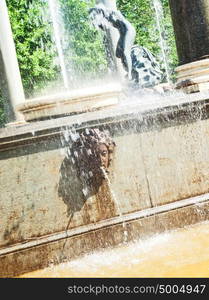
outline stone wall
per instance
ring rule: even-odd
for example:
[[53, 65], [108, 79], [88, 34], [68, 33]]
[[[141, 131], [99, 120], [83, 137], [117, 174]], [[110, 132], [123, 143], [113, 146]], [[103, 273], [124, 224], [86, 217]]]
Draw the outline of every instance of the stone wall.
[[[19, 247], [28, 243], [28, 248], [36, 246], [36, 240], [45, 239], [43, 245], [67, 237], [67, 232], [73, 236], [94, 230], [99, 226], [105, 228], [114, 220], [115, 224], [122, 222], [125, 217], [133, 213], [157, 208], [162, 206], [209, 193], [209, 135], [208, 100], [203, 100], [199, 103], [193, 102], [180, 105], [173, 105], [151, 110], [139, 111], [135, 107], [131, 113], [118, 113], [106, 110], [101, 116], [98, 112], [90, 113], [81, 117], [79, 125], [75, 121], [76, 116], [30, 124], [16, 129], [3, 129], [0, 134], [0, 176], [1, 180], [0, 191], [0, 251], [1, 263], [6, 266], [6, 257], [11, 257], [12, 253], [19, 251]], [[88, 128], [97, 128], [101, 130], [108, 130], [116, 145], [113, 160], [109, 169], [109, 183], [105, 179], [85, 197], [82, 191], [82, 185], [71, 160], [67, 153], [68, 145], [64, 138], [65, 133], [73, 128], [78, 133]], [[29, 271], [33, 264], [25, 262]]]

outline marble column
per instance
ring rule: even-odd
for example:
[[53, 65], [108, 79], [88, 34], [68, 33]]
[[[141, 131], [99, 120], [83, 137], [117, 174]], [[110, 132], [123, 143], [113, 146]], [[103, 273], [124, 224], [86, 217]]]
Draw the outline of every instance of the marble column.
[[1, 71], [0, 82], [1, 88], [3, 91], [4, 98], [6, 97], [9, 102], [8, 106], [10, 107], [13, 112], [10, 112], [10, 121], [18, 122], [23, 121], [23, 115], [16, 111], [16, 106], [20, 103], [24, 102], [25, 100], [24, 92], [23, 88], [19, 69], [13, 37], [7, 9], [5, 0], [1, 0], [0, 3], [0, 73]]

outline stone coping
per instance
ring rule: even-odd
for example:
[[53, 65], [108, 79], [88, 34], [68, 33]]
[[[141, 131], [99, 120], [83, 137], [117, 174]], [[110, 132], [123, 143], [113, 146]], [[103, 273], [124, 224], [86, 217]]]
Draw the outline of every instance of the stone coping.
[[205, 91], [209, 91], [209, 59], [203, 59], [194, 62], [183, 65], [180, 66], [176, 68], [176, 74], [177, 80], [176, 87], [183, 90], [187, 93], [201, 92]]
[[116, 93], [121, 92], [121, 86], [117, 84], [110, 84], [102, 86], [92, 88], [92, 87], [87, 88], [83, 88], [66, 92], [56, 93], [52, 95], [43, 96], [31, 99], [26, 100], [24, 103], [19, 104], [16, 108], [20, 111], [22, 111], [26, 109], [33, 109], [36, 107], [44, 106], [49, 105], [54, 105], [54, 103], [63, 103], [70, 100], [77, 100], [88, 99], [92, 97], [97, 97], [103, 95], [107, 95]]
[[59, 116], [70, 115], [93, 110], [99, 109], [106, 106], [116, 105], [122, 90], [121, 84], [113, 83], [92, 87], [82, 88], [74, 90], [62, 92], [58, 92], [54, 94], [35, 98], [26, 101], [16, 106], [17, 111], [23, 114], [25, 121], [31, 121], [44, 119], [48, 119], [51, 117]]
[[208, 67], [209, 65], [209, 59], [203, 59], [201, 60], [195, 61], [193, 62], [178, 66], [176, 69], [177, 72], [181, 71], [185, 71], [198, 68], [199, 67]]
[[[164, 95], [160, 96], [157, 94], [153, 96], [148, 96], [141, 99], [137, 98], [129, 101], [123, 100], [116, 106], [103, 108], [102, 110], [90, 112], [69, 116], [40, 121], [32, 122], [19, 125], [18, 126], [8, 127], [0, 129], [0, 150], [5, 148], [6, 145], [10, 143], [14, 143], [23, 139], [29, 139], [33, 140], [39, 137], [43, 136], [59, 134], [63, 129], [73, 127], [77, 129], [81, 129], [87, 126], [94, 126], [105, 125], [127, 120], [136, 119], [140, 122], [143, 122], [143, 118], [149, 118], [150, 116], [154, 119], [157, 115], [164, 116], [163, 120], [169, 125], [170, 121], [167, 115], [172, 114], [177, 120], [182, 110], [188, 112], [193, 121], [203, 118], [208, 118], [208, 113], [204, 116], [200, 109], [208, 106], [209, 100], [209, 92], [198, 93], [187, 95], [180, 93], [175, 93], [172, 95]], [[198, 113], [196, 114], [191, 111], [196, 109]], [[170, 126], [174, 126], [172, 122]]]

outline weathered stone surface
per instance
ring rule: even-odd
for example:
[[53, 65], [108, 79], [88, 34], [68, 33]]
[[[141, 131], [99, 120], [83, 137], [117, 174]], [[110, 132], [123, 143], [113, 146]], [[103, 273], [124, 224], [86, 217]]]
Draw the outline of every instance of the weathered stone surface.
[[116, 204], [118, 207], [118, 213], [122, 214], [130, 212], [144, 209], [150, 207], [150, 202], [146, 176], [145, 170], [143, 162], [143, 158], [141, 146], [139, 136], [136, 132], [135, 134], [129, 134], [122, 136], [115, 137], [116, 147], [116, 151], [112, 166], [112, 171], [110, 177], [112, 184], [112, 188], [115, 198], [117, 202]]
[[161, 132], [157, 131], [148, 132], [141, 135], [142, 143], [142, 150], [146, 172], [149, 184], [151, 200], [154, 206], [155, 206], [206, 193], [209, 191], [209, 172], [208, 168], [209, 162], [209, 124], [208, 120], [202, 121], [187, 125], [187, 124], [180, 126], [163, 129]]
[[[182, 199], [196, 196], [208, 192], [209, 180], [208, 166], [209, 148], [209, 120], [208, 99], [191, 98], [184, 101], [179, 99], [160, 106], [156, 105], [143, 110], [140, 105], [133, 106], [130, 112], [120, 107], [116, 110], [107, 110], [100, 114], [93, 113], [78, 116], [81, 123], [77, 124], [75, 116], [25, 125], [15, 128], [7, 128], [0, 131], [0, 162], [1, 166], [0, 203], [0, 258], [2, 269], [2, 274], [14, 274], [31, 270], [35, 268], [45, 266], [64, 246], [66, 241], [73, 250], [67, 256], [68, 246], [63, 256], [69, 258], [74, 255], [78, 255], [96, 246], [101, 247], [117, 244], [124, 240], [124, 236], [115, 229], [126, 220], [140, 220], [147, 217], [138, 213], [155, 206], [157, 214], [162, 204], [175, 202], [177, 208]], [[67, 155], [68, 144], [64, 138], [66, 131], [72, 129], [78, 133], [86, 129], [95, 127], [101, 130], [109, 130], [110, 135], [116, 145], [112, 163], [109, 169], [108, 180], [103, 180], [102, 184], [91, 190], [87, 198], [83, 197], [81, 182], [72, 163], [71, 156]], [[142, 231], [149, 233], [165, 228], [163, 220], [156, 229], [154, 220]], [[96, 230], [100, 232], [105, 239], [85, 240], [84, 235], [92, 233]], [[129, 233], [128, 240], [137, 234], [130, 224], [126, 226]], [[189, 222], [197, 221], [203, 217], [194, 214]], [[179, 219], [179, 223], [173, 222], [178, 226], [185, 224], [183, 219]], [[39, 256], [39, 249], [43, 255]], [[173, 210], [174, 206], [167, 209]], [[205, 220], [209, 215], [204, 215]], [[131, 213], [135, 214], [129, 218]]]
[[[36, 247], [27, 248], [27, 249], [0, 256], [0, 277], [11, 277], [43, 268], [47, 267], [51, 264], [58, 264], [62, 262], [65, 262], [89, 252], [104, 248], [117, 246], [125, 241], [128, 242], [151, 236], [158, 233], [192, 224], [199, 222], [204, 221], [209, 219], [209, 204], [206, 202], [199, 206], [193, 205], [176, 210], [172, 210], [164, 213], [128, 222], [125, 225], [121, 223], [110, 227], [104, 227], [100, 230], [92, 231], [73, 237], [43, 244]], [[124, 235], [124, 230], [127, 230], [127, 235]]]
[[[124, 136], [114, 137], [117, 148], [112, 166], [110, 170], [110, 175], [111, 186], [109, 187], [106, 181], [100, 186], [97, 193], [93, 193], [87, 200], [83, 197], [81, 184], [72, 166], [72, 162], [66, 157], [66, 148], [61, 145], [60, 139], [53, 139], [47, 142], [37, 143], [33, 145], [24, 145], [16, 149], [1, 152], [1, 168], [0, 207], [1, 208], [0, 243], [1, 247], [24, 241], [49, 234], [53, 232], [58, 232], [63, 231], [67, 228], [72, 228], [96, 222], [113, 217], [122, 213], [127, 213], [149, 207], [150, 203], [140, 152], [140, 145], [137, 135], [126, 135]], [[127, 144], [132, 147], [132, 153], [127, 164]]]

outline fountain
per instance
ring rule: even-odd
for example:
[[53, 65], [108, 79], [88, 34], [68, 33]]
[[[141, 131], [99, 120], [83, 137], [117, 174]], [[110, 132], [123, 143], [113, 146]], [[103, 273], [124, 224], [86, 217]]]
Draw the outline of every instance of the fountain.
[[165, 40], [162, 35], [163, 31], [162, 25], [160, 21], [162, 19], [163, 11], [162, 4], [160, 0], [153, 0], [153, 4], [156, 17], [156, 23], [159, 34], [159, 42], [161, 50], [163, 61], [165, 68], [165, 73], [167, 82], [169, 83], [171, 82], [170, 77], [169, 64], [168, 66], [167, 55], [166, 50], [167, 46], [165, 42]]
[[65, 65], [65, 58], [62, 46], [62, 30], [64, 26], [61, 19], [60, 12], [61, 8], [57, 0], [48, 0], [49, 11], [50, 13], [52, 25], [52, 30], [54, 34], [55, 47], [57, 51], [59, 64], [61, 71], [61, 76], [63, 80], [64, 92], [60, 87], [51, 95], [49, 91], [48, 95], [27, 99], [27, 101], [23, 101], [16, 106], [16, 110], [24, 116], [25, 121], [30, 121], [47, 119], [60, 116], [77, 114], [78, 112], [82, 113], [91, 110], [97, 110], [100, 108], [117, 104], [121, 93], [121, 87], [117, 79], [109, 83], [105, 81], [103, 84], [99, 83], [93, 85], [88, 82], [88, 87], [84, 87], [82, 86], [77, 89], [73, 89], [69, 81], [67, 69]]
[[60, 15], [56, 14], [59, 10], [59, 8], [58, 4], [56, 0], [48, 0], [50, 12], [52, 20], [53, 27], [55, 39], [55, 42], [58, 53], [60, 63], [62, 78], [63, 78], [64, 86], [67, 90], [69, 87], [67, 71], [65, 65], [64, 56], [61, 43], [60, 36], [61, 36], [59, 22], [58, 23], [59, 17], [59, 16]]
[[[25, 124], [9, 126], [0, 130], [1, 183], [0, 188], [0, 277], [10, 277], [46, 267], [50, 264], [58, 264], [92, 251], [117, 245], [157, 233], [209, 219], [209, 190], [208, 186], [209, 176], [208, 164], [209, 150], [208, 134], [209, 130], [208, 112], [209, 96], [208, 92], [185, 95], [179, 92], [161, 95], [152, 91], [147, 94], [131, 89], [133, 95], [125, 102], [120, 85], [113, 84], [95, 89], [86, 88], [75, 92], [71, 91], [59, 93], [51, 98], [47, 97], [27, 101], [23, 103], [15, 102], [14, 108], [24, 115]], [[115, 1], [102, 1], [109, 10]], [[6, 65], [7, 61], [3, 52], [3, 58]], [[173, 8], [175, 1], [170, 1]]]

